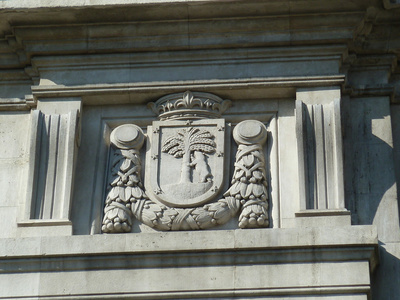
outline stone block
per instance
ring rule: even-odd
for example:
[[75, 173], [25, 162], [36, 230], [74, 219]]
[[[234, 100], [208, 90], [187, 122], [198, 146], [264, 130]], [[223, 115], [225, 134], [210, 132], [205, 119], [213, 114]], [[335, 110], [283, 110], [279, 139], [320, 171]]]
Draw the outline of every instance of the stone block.
[[41, 277], [40, 273], [26, 273], [10, 274], [4, 273], [0, 275], [0, 283], [1, 297], [8, 299], [17, 299], [17, 297], [22, 296], [22, 297], [27, 296], [33, 298], [40, 293], [40, 277]]
[[303, 215], [305, 216], [300, 216], [296, 214], [296, 227], [323, 227], [346, 226], [350, 226], [351, 224], [351, 218], [350, 213], [349, 211], [347, 215], [338, 215], [334, 216], [330, 215], [324, 215], [320, 216], [316, 215], [315, 216], [311, 216]]
[[18, 211], [18, 207], [6, 206], [7, 207], [1, 206], [0, 207], [0, 218], [2, 221], [2, 229], [0, 232], [0, 239], [7, 238], [15, 238], [16, 236]]
[[53, 236], [67, 236], [72, 235], [72, 225], [70, 221], [66, 220], [44, 220], [46, 221], [38, 220], [29, 220], [27, 221], [21, 221], [18, 223], [17, 236], [20, 238], [30, 237]]
[[23, 203], [25, 196], [26, 184], [26, 180], [25, 176], [27, 169], [27, 160], [20, 158], [22, 159], [0, 159], [0, 189], [2, 192], [0, 195], [0, 207], [14, 207], [18, 206]]
[[26, 146], [29, 122], [29, 114], [24, 112], [19, 113], [13, 112], [8, 112], [0, 114], [0, 124], [3, 124], [0, 128], [0, 141], [1, 159], [19, 158], [23, 158], [26, 154]]

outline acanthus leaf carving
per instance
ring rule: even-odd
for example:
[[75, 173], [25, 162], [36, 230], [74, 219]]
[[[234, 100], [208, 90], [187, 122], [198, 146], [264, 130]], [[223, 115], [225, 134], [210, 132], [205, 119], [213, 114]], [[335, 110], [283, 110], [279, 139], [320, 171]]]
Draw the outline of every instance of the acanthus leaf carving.
[[235, 128], [233, 134], [234, 138], [238, 145], [238, 149], [236, 155], [234, 175], [231, 182], [231, 186], [224, 195], [226, 197], [233, 197], [239, 201], [243, 207], [239, 217], [239, 228], [248, 228], [265, 227], [269, 226], [268, 209], [268, 187], [267, 178], [265, 172], [265, 159], [262, 146], [265, 142], [267, 137], [267, 131], [265, 127], [261, 122], [252, 120], [240, 122]]

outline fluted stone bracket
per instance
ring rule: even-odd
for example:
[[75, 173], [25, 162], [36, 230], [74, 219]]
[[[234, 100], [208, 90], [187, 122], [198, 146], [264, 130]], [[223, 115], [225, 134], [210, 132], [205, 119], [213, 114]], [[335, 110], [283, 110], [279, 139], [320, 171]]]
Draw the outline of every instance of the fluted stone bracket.
[[40, 226], [39, 234], [46, 234], [68, 235], [72, 234], [72, 224], [70, 220], [70, 215], [76, 157], [79, 144], [79, 123], [80, 101], [76, 101], [73, 106], [68, 102], [64, 110], [63, 103], [42, 105], [41, 109], [33, 110], [31, 114], [31, 124], [29, 162], [29, 179], [25, 204], [25, 209], [21, 211], [20, 219], [18, 223], [19, 227], [34, 227]]
[[[236, 156], [235, 169], [231, 186], [221, 199], [207, 203], [201, 206], [184, 207], [175, 207], [166, 205], [155, 198], [150, 199], [146, 192], [141, 179], [141, 161], [139, 152], [143, 144], [144, 134], [140, 127], [132, 124], [121, 125], [112, 131], [110, 138], [113, 149], [110, 167], [111, 178], [105, 203], [102, 232], [107, 233], [128, 232], [132, 231], [133, 218], [156, 230], [192, 230], [205, 229], [226, 223], [240, 210], [239, 228], [265, 227], [269, 226], [267, 192], [267, 184], [265, 170], [265, 159], [263, 155], [262, 146], [266, 142], [267, 132], [265, 127], [261, 122], [249, 120], [239, 123], [234, 129], [234, 138], [239, 146]], [[206, 132], [198, 132], [203, 138], [212, 136]], [[184, 131], [183, 136], [189, 140], [192, 136], [186, 137]]]
[[299, 90], [297, 94], [296, 107], [296, 129], [298, 152], [300, 209], [296, 216], [301, 217], [339, 215], [349, 215], [349, 213], [345, 208], [344, 194], [343, 171], [342, 140], [340, 110], [340, 87], [335, 88], [321, 88], [315, 89]]

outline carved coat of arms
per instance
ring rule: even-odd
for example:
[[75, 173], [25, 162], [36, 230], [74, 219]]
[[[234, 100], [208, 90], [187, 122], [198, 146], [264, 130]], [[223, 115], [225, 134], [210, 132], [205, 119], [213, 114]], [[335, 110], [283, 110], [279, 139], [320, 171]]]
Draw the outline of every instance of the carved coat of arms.
[[234, 166], [234, 172], [230, 187], [221, 195], [227, 173], [224, 177], [229, 157], [227, 149], [230, 137], [229, 127], [221, 116], [231, 103], [210, 93], [186, 92], [166, 96], [149, 105], [159, 116], [159, 120], [154, 122], [147, 129], [145, 185], [142, 181], [140, 151], [144, 143], [145, 136], [141, 128], [133, 124], [122, 125], [113, 130], [110, 137], [114, 149], [111, 161], [111, 179], [105, 204], [102, 232], [109, 233], [131, 231], [134, 217], [143, 223], [158, 230], [185, 230], [204, 229], [225, 223], [240, 211], [239, 224], [240, 228], [259, 227], [267, 227], [269, 223], [268, 214], [267, 180], [265, 172], [265, 160], [262, 147], [267, 137], [267, 130], [261, 122], [253, 120], [243, 121], [235, 126], [233, 136], [238, 146]]
[[202, 204], [211, 199], [220, 189], [223, 183], [225, 131], [225, 124], [223, 119], [212, 120], [198, 120], [185, 122], [179, 121], [155, 121], [148, 131], [150, 143], [149, 148], [151, 155], [147, 156], [148, 173], [146, 170], [146, 190], [161, 202], [172, 207], [189, 207]]

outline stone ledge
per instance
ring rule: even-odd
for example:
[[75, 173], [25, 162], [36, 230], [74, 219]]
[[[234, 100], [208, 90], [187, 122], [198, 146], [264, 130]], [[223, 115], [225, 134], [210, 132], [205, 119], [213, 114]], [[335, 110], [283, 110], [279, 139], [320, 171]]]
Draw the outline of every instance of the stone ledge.
[[319, 247], [377, 247], [378, 243], [376, 226], [342, 226], [344, 227], [302, 228], [271, 229], [222, 230], [206, 231], [160, 232], [132, 234], [114, 234], [88, 235], [57, 237], [39, 237], [12, 239], [0, 239], [0, 258], [47, 256], [96, 255], [115, 253], [122, 254], [167, 252], [217, 251], [221, 250], [226, 251], [253, 250], [262, 249], [266, 250]]
[[[80, 8], [90, 7], [94, 8], [116, 6], [120, 7], [133, 6], [165, 5], [173, 5], [194, 6], [194, 8], [198, 8], [198, 6], [210, 3], [219, 2], [214, 0], [115, 0], [111, 1], [103, 0], [77, 0], [68, 2], [49, 0], [43, 0], [39, 2], [35, 0], [26, 0], [22, 1], [16, 0], [8, 0], [1, 3], [0, 8], [6, 10], [14, 10], [18, 11], [22, 9], [34, 8], [39, 9], [43, 9]], [[292, 3], [289, 1], [268, 1], [272, 3], [274, 8], [282, 13], [290, 13], [290, 9], [295, 9], [295, 8], [304, 10], [306, 9], [311, 10], [315, 7], [308, 7], [304, 8], [302, 4]], [[358, 0], [350, 4], [346, 1], [340, 1], [335, 5], [331, 4], [330, 6], [338, 6], [340, 5], [354, 10], [355, 6], [359, 9], [368, 7], [365, 1]], [[276, 6], [275, 2], [284, 3], [289, 3], [288, 5], [282, 5]], [[255, 1], [245, 1], [251, 4]], [[232, 0], [228, 2], [240, 2]], [[316, 5], [314, 6], [318, 7], [320, 6]]]
[[[377, 263], [377, 234], [374, 226], [348, 226], [341, 228], [327, 228], [263, 229], [149, 233], [83, 236], [4, 239], [0, 241], [0, 299], [101, 299], [122, 297], [126, 299], [187, 299], [216, 297], [226, 299], [257, 296], [278, 299], [294, 296], [298, 299], [317, 299], [324, 294], [324, 299], [366, 299], [370, 291], [370, 275]], [[360, 297], [354, 298], [354, 293]]]
[[275, 264], [287, 264], [308, 263], [365, 261], [369, 262], [371, 272], [376, 268], [376, 262], [375, 247], [371, 246], [358, 247], [339, 247], [331, 248], [327, 247], [300, 249], [296, 248], [292, 249], [234, 250], [207, 251], [173, 252], [135, 253], [131, 253], [127, 252], [102, 255], [98, 255], [82, 254], [78, 256], [50, 256], [33, 258], [31, 257], [10, 259], [12, 258], [0, 259], [2, 267], [0, 273], [50, 272], [69, 271], [84, 271], [124, 269], [201, 267], [219, 266], [248, 265], [250, 261], [252, 265]]
[[49, 226], [55, 226], [72, 225], [72, 223], [70, 220], [66, 219], [48, 219], [50, 220], [44, 219], [36, 219], [34, 220], [27, 220], [18, 222], [17, 225], [20, 227], [30, 227]]
[[349, 215], [352, 213], [346, 209], [310, 209], [308, 210], [300, 211], [296, 213], [295, 212], [296, 217], [304, 217], [323, 216], [332, 216], [345, 215]]
[[186, 3], [184, 4], [197, 3], [204, 3], [204, 0], [171, 0], [167, 1], [163, 0], [117, 0], [110, 1], [98, 0], [93, 0], [89, 1], [83, 0], [78, 0], [70, 2], [57, 1], [49, 0], [42, 1], [38, 4], [37, 0], [29, 0], [21, 1], [12, 0], [6, 1], [0, 7], [4, 9], [13, 9], [36, 8], [67, 8], [86, 7], [109, 6], [116, 5], [125, 6], [130, 5], [163, 4]]
[[56, 296], [40, 296], [34, 299], [61, 299], [65, 300], [88, 299], [118, 299], [118, 297], [123, 297], [123, 299], [138, 299], [142, 300], [147, 299], [191, 299], [206, 300], [218, 298], [219, 299], [244, 299], [252, 299], [256, 297], [261, 297], [267, 295], [269, 300], [276, 300], [289, 299], [285, 297], [294, 296], [296, 300], [320, 300], [322, 296], [324, 300], [362, 300], [366, 299], [364, 295], [369, 293], [369, 286], [361, 286], [337, 287], [330, 287], [284, 288], [271, 288], [249, 289], [221, 290], [216, 289], [207, 291], [175, 291], [166, 293], [154, 292], [127, 292], [119, 293], [80, 295], [75, 294], [71, 296], [70, 295]]

